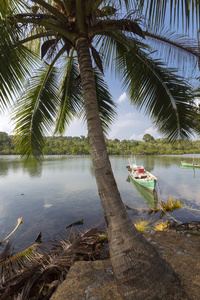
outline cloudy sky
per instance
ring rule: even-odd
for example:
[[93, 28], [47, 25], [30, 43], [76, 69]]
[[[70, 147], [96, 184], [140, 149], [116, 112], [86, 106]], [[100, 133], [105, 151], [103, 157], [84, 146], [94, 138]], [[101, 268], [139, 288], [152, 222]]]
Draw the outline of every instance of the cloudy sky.
[[[107, 137], [111, 139], [119, 138], [119, 140], [128, 139], [141, 140], [145, 133], [149, 133], [155, 138], [160, 138], [156, 129], [152, 127], [151, 120], [141, 112], [140, 112], [132, 105], [130, 105], [130, 100], [127, 95], [125, 91], [122, 90], [120, 82], [116, 79], [110, 76], [105, 79], [109, 86], [109, 88], [114, 100], [118, 104], [117, 113], [117, 118], [115, 122], [111, 125], [110, 130]], [[77, 119], [71, 125], [66, 131], [65, 136], [79, 136], [83, 135], [87, 136], [87, 126]], [[9, 134], [12, 134], [13, 127], [14, 127], [12, 122], [10, 119], [9, 112], [0, 115], [0, 130]]]
[[[127, 95], [126, 91], [122, 89], [120, 81], [114, 78], [110, 74], [105, 77], [105, 80], [108, 84], [110, 92], [118, 106], [117, 113], [117, 118], [115, 122], [111, 125], [110, 130], [107, 137], [111, 139], [117, 138], [121, 140], [125, 139], [129, 139], [142, 140], [142, 137], [147, 133], [151, 134], [156, 139], [161, 137], [155, 127], [153, 127], [152, 122], [142, 111], [140, 112], [132, 105], [130, 105], [130, 100]], [[79, 136], [83, 135], [87, 136], [87, 127], [78, 120], [74, 120], [74, 121], [66, 131], [65, 134], [67, 136]], [[14, 126], [10, 120], [9, 114], [7, 111], [4, 115], [0, 114], [0, 130], [11, 134]], [[167, 11], [166, 16], [166, 26], [169, 26], [169, 17], [170, 15]], [[159, 54], [163, 53], [163, 60], [167, 52], [162, 50]], [[195, 29], [193, 33], [196, 40], [196, 32]], [[179, 30], [181, 34], [182, 29], [180, 25]], [[189, 64], [185, 63], [184, 65], [188, 65], [191, 67], [190, 62]], [[174, 56], [172, 55], [172, 60], [174, 60]], [[186, 60], [183, 62], [187, 62], [187, 58]]]

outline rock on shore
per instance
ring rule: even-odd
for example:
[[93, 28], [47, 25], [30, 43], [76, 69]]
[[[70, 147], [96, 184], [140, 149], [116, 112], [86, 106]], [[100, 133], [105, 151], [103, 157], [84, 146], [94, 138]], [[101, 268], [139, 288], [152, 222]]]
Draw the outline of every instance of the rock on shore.
[[[165, 231], [167, 232], [151, 232], [144, 235], [154, 246], [162, 257], [166, 259], [170, 263], [172, 267], [179, 276], [183, 285], [183, 286], [191, 300], [200, 300], [200, 237], [199, 235], [183, 234], [175, 232]], [[109, 259], [105, 260], [76, 262], [71, 268], [65, 280], [58, 288], [51, 298], [51, 300], [120, 300], [122, 299], [117, 290], [117, 286], [112, 271]]]

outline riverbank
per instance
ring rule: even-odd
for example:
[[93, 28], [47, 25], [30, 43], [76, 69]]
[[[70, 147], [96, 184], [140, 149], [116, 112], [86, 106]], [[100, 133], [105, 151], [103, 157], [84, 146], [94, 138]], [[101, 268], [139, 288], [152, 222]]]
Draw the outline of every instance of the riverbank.
[[[197, 232], [179, 232], [167, 230], [168, 231], [156, 232], [152, 231], [145, 234], [145, 236], [150, 243], [152, 243], [161, 256], [169, 263], [178, 275], [184, 288], [188, 295], [188, 299], [195, 300], [199, 300], [200, 290], [200, 258], [199, 254], [200, 250], [200, 234]], [[122, 300], [121, 296], [118, 294], [117, 287], [112, 271], [109, 259], [103, 260], [105, 261], [99, 260], [92, 262], [76, 262], [71, 268], [65, 280], [58, 288], [51, 298], [51, 300], [85, 300], [89, 299], [102, 300]]]

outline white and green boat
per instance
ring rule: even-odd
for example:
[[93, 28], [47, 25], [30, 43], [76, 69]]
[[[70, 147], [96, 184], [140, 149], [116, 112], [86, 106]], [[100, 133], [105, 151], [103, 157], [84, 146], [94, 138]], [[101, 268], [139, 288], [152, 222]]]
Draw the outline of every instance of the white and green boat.
[[200, 164], [193, 163], [181, 162], [182, 167], [185, 168], [200, 168]]
[[135, 163], [133, 164], [129, 164], [127, 167], [127, 168], [129, 172], [129, 176], [130, 176], [132, 180], [136, 182], [142, 186], [143, 186], [151, 190], [154, 190], [157, 181], [157, 177], [153, 175], [149, 172], [145, 170], [143, 166], [139, 166], [139, 165]]
[[200, 168], [200, 164], [195, 163], [195, 152], [193, 155], [193, 162], [192, 163], [181, 161], [182, 168]]

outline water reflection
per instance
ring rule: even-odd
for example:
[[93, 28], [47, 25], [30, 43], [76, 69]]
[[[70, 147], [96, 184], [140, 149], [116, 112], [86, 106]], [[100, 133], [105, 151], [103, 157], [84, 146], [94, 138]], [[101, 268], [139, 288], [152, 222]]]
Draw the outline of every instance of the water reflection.
[[[78, 220], [84, 219], [84, 228], [88, 228], [95, 225], [103, 219], [103, 211], [100, 202], [90, 156], [51, 156], [45, 157], [42, 165], [24, 167], [18, 156], [0, 156], [0, 236], [5, 237], [8, 233], [12, 231], [16, 221], [19, 217], [23, 216], [23, 223], [15, 233], [13, 237], [19, 251], [23, 247], [29, 246], [35, 239], [40, 231], [43, 235], [43, 241], [53, 239], [66, 234], [65, 227], [70, 224]], [[190, 204], [200, 205], [200, 195], [199, 190], [200, 172], [195, 169], [195, 179], [193, 175], [193, 170], [187, 171], [181, 169], [181, 160], [183, 160], [183, 156], [138, 156], [136, 159], [138, 163], [143, 165], [148, 171], [152, 170], [152, 173], [158, 177], [159, 189], [159, 201], [166, 201], [170, 196], [174, 199], [187, 200], [192, 209], [180, 209], [173, 212], [173, 217], [181, 221], [185, 222], [193, 220], [200, 220], [200, 213]], [[113, 170], [120, 193], [124, 202], [130, 207], [134, 207], [134, 212], [141, 212], [145, 210], [149, 213], [149, 208], [153, 209], [158, 203], [158, 199], [156, 194], [153, 195], [139, 186], [126, 182], [127, 175], [127, 170], [125, 167], [130, 157], [127, 156], [110, 157]], [[157, 217], [158, 219], [158, 214], [151, 214], [150, 218]], [[200, 155], [196, 157], [200, 159]], [[133, 214], [131, 210], [129, 214]]]
[[19, 156], [12, 156], [6, 157], [8, 156], [2, 157], [1, 155], [0, 164], [0, 177], [5, 177], [9, 175], [9, 173], [18, 173], [19, 170], [23, 170], [24, 173], [28, 173], [30, 177], [40, 177], [42, 172], [42, 164], [38, 163], [40, 162], [33, 161], [29, 161], [29, 163], [26, 163], [26, 162], [22, 160], [21, 161]]
[[139, 194], [152, 209], [153, 209], [157, 208], [158, 202], [158, 196], [156, 190], [153, 190], [153, 191], [143, 186], [142, 186], [136, 182], [129, 176], [127, 180], [128, 181], [132, 182], [132, 183], [138, 192]]
[[182, 165], [182, 169], [185, 170], [189, 169], [193, 169], [193, 175], [195, 179], [195, 168], [191, 167], [183, 167]]
[[40, 163], [36, 161], [29, 161], [28, 163], [24, 161], [22, 161], [21, 166], [22, 167], [24, 172], [29, 174], [29, 176], [33, 178], [37, 178], [41, 176], [42, 174], [42, 163]]

